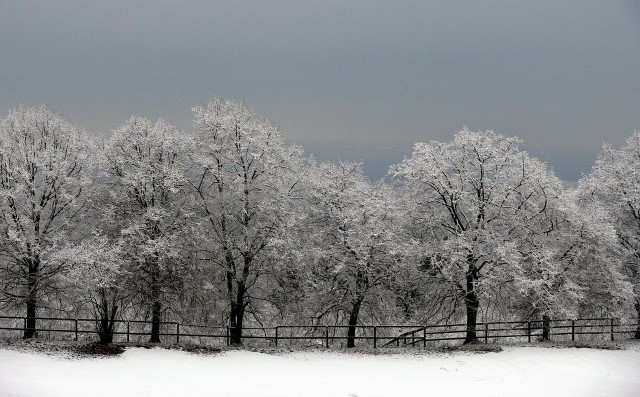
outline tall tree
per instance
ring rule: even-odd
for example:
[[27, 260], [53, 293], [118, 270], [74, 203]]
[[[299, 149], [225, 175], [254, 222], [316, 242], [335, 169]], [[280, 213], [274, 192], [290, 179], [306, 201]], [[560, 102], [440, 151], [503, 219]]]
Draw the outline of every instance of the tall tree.
[[375, 303], [373, 297], [389, 289], [391, 278], [398, 270], [404, 243], [400, 236], [401, 226], [398, 216], [399, 199], [393, 190], [382, 182], [371, 183], [363, 172], [361, 163], [341, 162], [337, 164], [325, 163], [313, 168], [309, 180], [309, 195], [311, 215], [309, 219], [309, 239], [314, 242], [313, 246], [306, 245], [307, 259], [313, 266], [313, 277], [316, 305], [321, 305], [315, 313], [315, 317], [322, 317], [330, 313], [342, 312], [346, 313], [348, 329], [347, 336], [347, 347], [354, 347], [356, 332], [364, 305]]
[[619, 240], [628, 253], [625, 263], [625, 272], [634, 289], [636, 314], [638, 318], [638, 324], [635, 337], [640, 339], [640, 131], [635, 131], [626, 141], [622, 148], [616, 149], [608, 145], [604, 146], [593, 167], [591, 174], [584, 177], [580, 180], [580, 188], [581, 194], [588, 197], [590, 196], [602, 203], [614, 225]]
[[155, 124], [144, 118], [133, 116], [115, 131], [102, 158], [102, 168], [107, 175], [102, 181], [110, 195], [111, 200], [104, 212], [105, 222], [116, 224], [121, 230], [118, 244], [121, 248], [129, 283], [138, 301], [144, 304], [151, 316], [152, 325], [150, 342], [160, 342], [160, 324], [168, 294], [178, 288], [185, 268], [180, 250], [187, 227], [189, 214], [188, 210], [185, 173], [187, 154], [191, 149], [190, 139], [165, 121], [159, 119]]
[[286, 228], [290, 213], [288, 209], [297, 186], [295, 172], [299, 164], [299, 148], [287, 147], [279, 130], [270, 120], [258, 116], [241, 101], [216, 98], [205, 106], [194, 107], [194, 123], [198, 145], [195, 157], [197, 168], [192, 178], [193, 191], [197, 202], [197, 212], [203, 216], [203, 236], [206, 240], [203, 259], [210, 263], [214, 274], [223, 274], [231, 335], [231, 343], [241, 344], [246, 310], [258, 300], [265, 298], [256, 291], [265, 277], [273, 273], [278, 263], [278, 256], [275, 251]]
[[[544, 233], [523, 233], [518, 248], [522, 259], [514, 268], [512, 273], [514, 281], [510, 295], [513, 301], [519, 301], [527, 317], [536, 314], [546, 320], [560, 316], [574, 318], [583, 317], [624, 316], [629, 304], [629, 298], [633, 295], [631, 287], [623, 275], [624, 250], [619, 243], [609, 217], [598, 202], [587, 196], [581, 197], [575, 189], [567, 189], [559, 198], [548, 206], [545, 212], [547, 219], [541, 218], [544, 224], [530, 228], [534, 230], [547, 224]], [[545, 326], [542, 339], [549, 339], [548, 331]], [[524, 314], [520, 310], [519, 319]]]
[[512, 281], [511, 271], [522, 259], [518, 246], [524, 233], [544, 233], [544, 215], [551, 202], [560, 195], [561, 183], [546, 166], [518, 149], [519, 140], [498, 135], [491, 131], [475, 132], [465, 129], [457, 133], [452, 143], [416, 143], [412, 156], [393, 168], [390, 173], [403, 182], [411, 204], [409, 209], [417, 226], [422, 225], [427, 262], [433, 274], [455, 290], [458, 298], [464, 302], [467, 328], [465, 344], [477, 339], [476, 327], [482, 294], [487, 296]]
[[86, 298], [96, 322], [96, 330], [102, 344], [112, 343], [115, 330], [116, 321], [123, 309], [124, 300], [127, 293], [125, 286], [126, 274], [123, 267], [122, 254], [120, 247], [112, 242], [106, 236], [96, 235], [82, 241], [76, 245], [68, 247], [52, 255], [52, 260], [69, 264], [71, 269], [65, 275], [69, 282], [81, 291], [81, 295]]
[[27, 321], [24, 337], [29, 338], [35, 336], [37, 308], [45, 299], [52, 299], [57, 290], [57, 276], [67, 268], [64, 263], [55, 264], [48, 260], [50, 255], [61, 248], [69, 240], [81, 217], [85, 197], [85, 187], [90, 183], [88, 165], [90, 146], [84, 131], [63, 119], [44, 106], [32, 107], [21, 107], [11, 112], [0, 124], [0, 229], [2, 236], [0, 243], [2, 266], [0, 280], [2, 287], [0, 292], [1, 302], [8, 304], [26, 304]]

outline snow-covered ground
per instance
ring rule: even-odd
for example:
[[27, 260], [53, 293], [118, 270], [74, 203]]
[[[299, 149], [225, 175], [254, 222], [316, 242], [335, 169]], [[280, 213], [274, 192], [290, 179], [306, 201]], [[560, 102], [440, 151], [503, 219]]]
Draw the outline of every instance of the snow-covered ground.
[[401, 396], [537, 396], [640, 396], [640, 350], [636, 344], [625, 350], [604, 350], [567, 348], [507, 347], [500, 353], [474, 353], [366, 355], [319, 351], [270, 354], [242, 351], [227, 351], [217, 355], [199, 355], [175, 350], [131, 348], [117, 357], [73, 359], [36, 353], [0, 349], [0, 395], [7, 396], [259, 396], [338, 396], [342, 397]]

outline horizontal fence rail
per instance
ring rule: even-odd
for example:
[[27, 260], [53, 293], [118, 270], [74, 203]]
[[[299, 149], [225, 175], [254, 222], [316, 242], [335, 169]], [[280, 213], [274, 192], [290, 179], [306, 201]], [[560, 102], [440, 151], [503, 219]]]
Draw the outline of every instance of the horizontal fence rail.
[[[345, 347], [350, 338], [361, 347], [427, 347], [443, 342], [447, 343], [466, 340], [467, 334], [467, 324], [438, 324], [434, 325], [359, 325], [355, 327], [355, 336], [349, 337], [347, 333], [350, 326], [344, 325], [281, 325], [273, 327], [243, 327], [241, 337], [244, 342], [266, 346], [290, 346]], [[586, 319], [553, 319], [548, 321], [549, 339], [555, 341], [601, 341], [634, 338], [638, 323], [627, 323], [611, 318], [590, 318]], [[167, 321], [160, 323], [160, 335], [164, 342], [210, 345], [231, 345], [234, 328], [226, 326], [208, 326]], [[495, 343], [501, 340], [510, 340], [518, 342], [530, 342], [542, 339], [544, 320], [530, 320], [477, 323], [476, 335], [479, 342]], [[35, 330], [40, 338], [92, 341], [97, 339], [96, 319], [78, 318], [37, 317]], [[151, 334], [151, 322], [142, 320], [115, 320], [113, 328], [113, 342], [146, 342]], [[27, 330], [27, 318], [14, 316], [0, 316], [0, 330], [8, 337], [18, 337]]]

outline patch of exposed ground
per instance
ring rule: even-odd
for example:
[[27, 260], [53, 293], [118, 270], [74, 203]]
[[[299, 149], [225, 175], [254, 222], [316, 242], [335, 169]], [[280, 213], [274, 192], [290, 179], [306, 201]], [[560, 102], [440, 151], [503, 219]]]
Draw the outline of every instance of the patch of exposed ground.
[[555, 341], [539, 341], [535, 343], [519, 343], [507, 344], [504, 346], [516, 346], [523, 347], [527, 346], [545, 348], [576, 348], [580, 349], [582, 348], [602, 350], [619, 350], [634, 349], [637, 347], [639, 341], [632, 340], [614, 341]]
[[234, 346], [221, 348], [223, 351], [234, 350], [240, 350], [249, 351], [267, 354], [275, 354], [279, 355], [284, 354], [302, 352], [337, 352], [342, 354], [363, 355], [434, 355], [461, 352], [476, 353], [480, 354], [485, 353], [495, 353], [503, 351], [501, 346], [481, 343], [475, 343], [466, 345], [447, 345], [423, 348], [422, 346], [413, 347], [361, 348], [327, 348], [315, 346], [299, 347], [288, 347], [284, 346], [272, 347]]
[[193, 344], [145, 343], [138, 342], [103, 344], [92, 342], [59, 341], [44, 339], [18, 339], [0, 338], [0, 348], [5, 348], [13, 350], [34, 352], [71, 358], [119, 356], [129, 347], [150, 348], [159, 348], [182, 351], [202, 355], [212, 355], [227, 351], [240, 350], [279, 355], [302, 352], [336, 352], [341, 354], [358, 355], [437, 355], [462, 353], [471, 354], [497, 353], [502, 351], [504, 346], [526, 346], [546, 348], [570, 348], [608, 350], [624, 350], [629, 349], [640, 350], [640, 341], [592, 341], [558, 342], [551, 341], [526, 344], [518, 343], [502, 345], [479, 343], [473, 343], [465, 345], [449, 345], [433, 346], [425, 348], [421, 346], [413, 348], [409, 347], [393, 348], [332, 348], [328, 349], [316, 346], [299, 347], [275, 346], [270, 347], [248, 346], [227, 346], [219, 347]]
[[32, 352], [36, 352], [51, 355], [61, 356], [69, 358], [91, 357], [116, 356], [124, 352], [125, 348], [120, 344], [102, 344], [95, 342], [58, 341], [38, 339], [0, 339], [0, 348], [7, 348], [13, 350]]
[[183, 351], [191, 353], [205, 355], [216, 354], [226, 351], [242, 350], [276, 355], [311, 351], [320, 353], [330, 351], [345, 354], [372, 355], [424, 355], [463, 352], [479, 353], [498, 352], [502, 351], [501, 346], [479, 343], [475, 344], [433, 347], [397, 348], [356, 348], [352, 349], [340, 348], [326, 348], [314, 346], [302, 347], [291, 347], [281, 346], [277, 347], [239, 346], [231, 346], [217, 347], [204, 345], [190, 344], [144, 343], [139, 342], [103, 344], [92, 342], [59, 341], [44, 339], [16, 339], [0, 338], [0, 347], [23, 351], [30, 351], [54, 355], [62, 355], [70, 358], [77, 357], [95, 357], [116, 356], [122, 354], [128, 347], [153, 348], [160, 348]]

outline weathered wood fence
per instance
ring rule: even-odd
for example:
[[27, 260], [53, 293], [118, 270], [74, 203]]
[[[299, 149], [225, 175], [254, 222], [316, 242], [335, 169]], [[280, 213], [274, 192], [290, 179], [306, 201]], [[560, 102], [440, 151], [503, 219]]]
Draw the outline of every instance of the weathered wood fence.
[[[466, 338], [466, 324], [441, 324], [437, 325], [360, 325], [356, 327], [355, 341], [359, 347], [426, 347], [440, 342], [461, 341]], [[273, 327], [244, 327], [242, 338], [246, 343], [269, 346], [299, 346], [346, 347], [348, 326], [338, 325], [281, 325]], [[634, 336], [637, 324], [610, 318], [589, 318], [585, 319], [552, 319], [549, 323], [551, 340], [558, 341], [630, 339]], [[231, 327], [197, 325], [174, 322], [162, 322], [160, 335], [164, 342], [177, 343], [191, 343], [213, 345], [229, 345], [232, 332]], [[97, 339], [96, 319], [45, 317], [37, 317], [35, 330], [40, 338], [90, 341]], [[543, 320], [478, 323], [476, 330], [479, 342], [494, 343], [506, 339], [518, 342], [531, 342], [542, 339]], [[118, 320], [114, 327], [114, 342], [138, 342], [147, 340], [151, 332], [151, 322], [139, 320]], [[6, 337], [20, 337], [28, 327], [26, 317], [0, 316], [0, 330]]]

